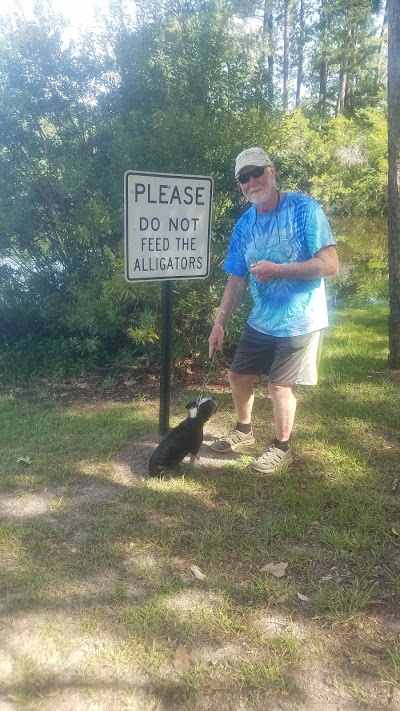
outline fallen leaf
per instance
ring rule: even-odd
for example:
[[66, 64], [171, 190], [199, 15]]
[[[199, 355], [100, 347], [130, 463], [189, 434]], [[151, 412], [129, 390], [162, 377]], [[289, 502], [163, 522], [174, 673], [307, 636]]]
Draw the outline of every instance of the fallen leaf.
[[321, 577], [321, 581], [328, 581], [332, 579], [333, 577], [332, 575], [329, 575]]
[[302, 593], [297, 593], [297, 596], [300, 600], [305, 601], [309, 601], [309, 598], [307, 596], [300, 594]]
[[26, 465], [30, 466], [32, 462], [30, 458], [28, 457], [22, 457], [17, 460], [17, 463], [22, 463]]
[[205, 580], [206, 577], [199, 568], [195, 565], [192, 565], [190, 569], [193, 575], [199, 580]]
[[260, 572], [265, 573], [269, 573], [279, 578], [284, 576], [286, 573], [286, 569], [288, 566], [288, 562], [281, 562], [275, 564], [271, 563], [264, 566], [260, 569]]
[[393, 534], [397, 536], [400, 536], [400, 534], [394, 527], [391, 529]]
[[289, 593], [286, 593], [279, 596], [277, 596], [273, 595], [268, 598], [268, 602], [270, 602], [274, 604], [280, 604], [286, 602], [289, 598]]
[[176, 670], [179, 674], [184, 674], [190, 667], [190, 660], [185, 645], [179, 644], [175, 651], [174, 656], [174, 666]]

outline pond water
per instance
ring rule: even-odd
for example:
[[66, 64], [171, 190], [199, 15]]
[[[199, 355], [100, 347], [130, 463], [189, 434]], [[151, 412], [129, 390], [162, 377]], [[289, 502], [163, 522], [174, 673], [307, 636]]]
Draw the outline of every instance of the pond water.
[[365, 306], [372, 303], [379, 304], [388, 304], [388, 226], [386, 217], [338, 217], [329, 219], [337, 242], [340, 262], [340, 274], [334, 279], [328, 281], [328, 298], [336, 306]]

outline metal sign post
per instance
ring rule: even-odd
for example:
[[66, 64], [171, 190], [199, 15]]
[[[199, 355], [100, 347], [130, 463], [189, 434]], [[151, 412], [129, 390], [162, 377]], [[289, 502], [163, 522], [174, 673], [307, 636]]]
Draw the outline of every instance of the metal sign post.
[[210, 253], [211, 217], [213, 182], [211, 177], [147, 173], [136, 171], [128, 171], [125, 175], [125, 276], [128, 281], [163, 281], [162, 298], [160, 398], [159, 433], [165, 435], [169, 426], [170, 383], [173, 321], [172, 316], [172, 280], [205, 278], [209, 275]]
[[161, 316], [161, 358], [160, 381], [160, 398], [159, 421], [159, 434], [163, 435], [167, 433], [169, 428], [170, 386], [171, 372], [172, 334], [172, 313], [173, 281], [165, 281], [162, 285]]

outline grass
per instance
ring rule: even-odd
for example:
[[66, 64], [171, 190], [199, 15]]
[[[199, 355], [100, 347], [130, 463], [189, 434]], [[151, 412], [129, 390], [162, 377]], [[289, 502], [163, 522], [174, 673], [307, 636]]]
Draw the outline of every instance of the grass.
[[[312, 704], [314, 683], [327, 711], [331, 695], [349, 694], [355, 702], [379, 709], [400, 704], [400, 670], [397, 620], [400, 573], [399, 493], [392, 483], [399, 477], [400, 377], [387, 369], [386, 313], [379, 309], [340, 312], [326, 341], [319, 386], [299, 389], [293, 465], [270, 477], [249, 470], [250, 452], [220, 467], [187, 468], [177, 479], [142, 481], [132, 474], [139, 466], [135, 444], [157, 438], [158, 402], [141, 397], [130, 403], [101, 399], [70, 400], [48, 385], [32, 394], [4, 389], [0, 396], [0, 449], [1, 507], [0, 525], [1, 625], [4, 642], [0, 673], [1, 697], [19, 709], [103, 708], [112, 709], [217, 709], [222, 708], [267, 709], [269, 696], [283, 697], [288, 708], [306, 709]], [[270, 403], [260, 380], [253, 414], [258, 450], [272, 434]], [[212, 424], [220, 428], [230, 424], [233, 415], [228, 390], [220, 395], [222, 404]], [[192, 393], [173, 390], [171, 424], [178, 422]], [[174, 656], [178, 644], [185, 644], [191, 665], [184, 674], [175, 669]], [[289, 563], [284, 578], [259, 573], [264, 564], [282, 561]], [[195, 564], [207, 576], [197, 581], [189, 570]]]

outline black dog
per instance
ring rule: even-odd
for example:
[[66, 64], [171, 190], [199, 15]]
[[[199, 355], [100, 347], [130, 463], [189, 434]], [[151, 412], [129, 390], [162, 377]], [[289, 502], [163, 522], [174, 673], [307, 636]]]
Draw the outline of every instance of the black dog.
[[176, 469], [185, 456], [191, 454], [190, 463], [194, 463], [203, 440], [203, 426], [215, 412], [218, 406], [218, 402], [211, 397], [202, 398], [199, 402], [194, 401], [187, 404], [186, 407], [190, 412], [189, 416], [177, 426], [172, 429], [161, 442], [150, 457], [149, 464], [149, 476], [160, 476], [167, 470]]

